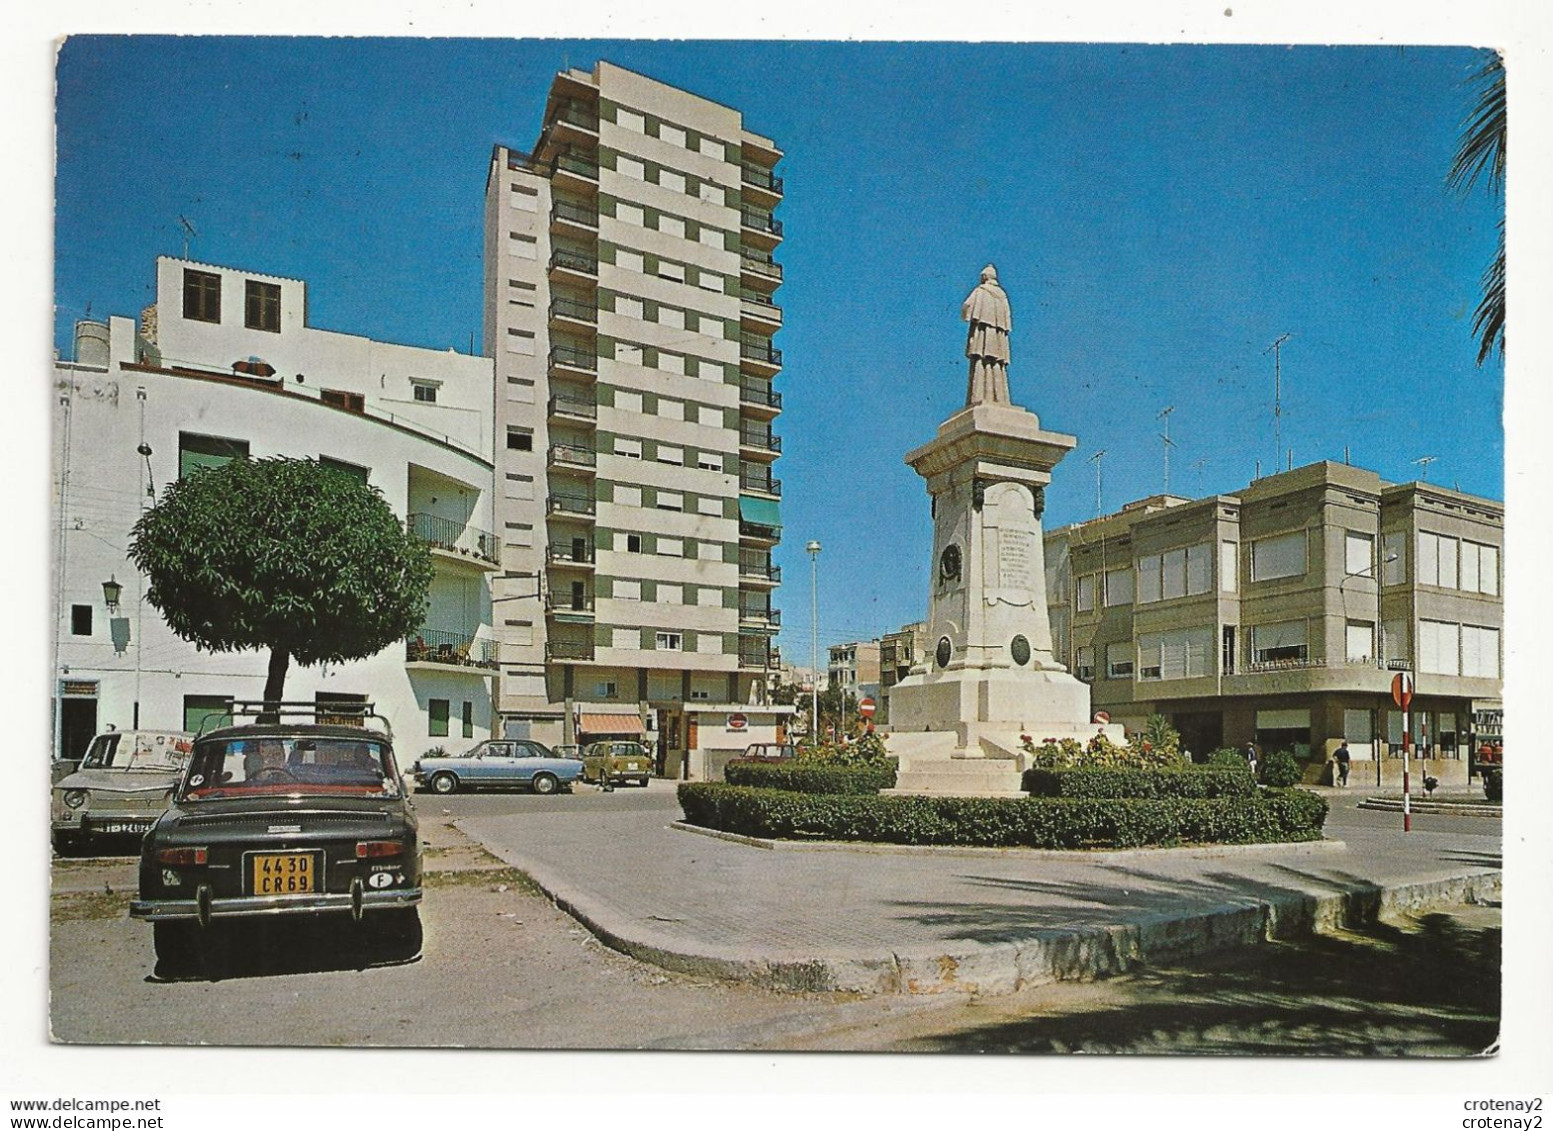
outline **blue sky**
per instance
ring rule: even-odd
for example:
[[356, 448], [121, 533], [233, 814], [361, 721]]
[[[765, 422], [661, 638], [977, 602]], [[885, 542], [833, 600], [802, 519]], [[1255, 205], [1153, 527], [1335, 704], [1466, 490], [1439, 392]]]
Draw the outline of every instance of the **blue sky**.
[[1461, 197], [1443, 185], [1480, 56], [1465, 48], [309, 39], [83, 38], [68, 40], [59, 56], [55, 337], [63, 351], [77, 317], [136, 313], [151, 297], [154, 256], [181, 253], [180, 214], [196, 224], [195, 258], [307, 279], [314, 326], [426, 346], [468, 348], [481, 323], [481, 211], [491, 144], [531, 145], [552, 74], [604, 58], [735, 107], [785, 150], [783, 348], [784, 436], [784, 648], [799, 663], [809, 656], [808, 538], [820, 539], [820, 643], [878, 635], [925, 612], [930, 532], [924, 487], [901, 459], [963, 402], [965, 362], [958, 307], [985, 262], [995, 262], [1014, 307], [1013, 399], [1080, 440], [1048, 490], [1049, 526], [1095, 514], [1094, 452], [1103, 449], [1105, 510], [1163, 489], [1159, 411], [1171, 405], [1171, 490], [1188, 495], [1234, 490], [1275, 465], [1272, 341], [1284, 333], [1282, 437], [1296, 464], [1345, 456], [1393, 481], [1415, 478], [1426, 455], [1430, 481], [1503, 498], [1502, 367], [1477, 367], [1469, 326], [1482, 271], [1494, 249], [1501, 202], [1481, 190]]

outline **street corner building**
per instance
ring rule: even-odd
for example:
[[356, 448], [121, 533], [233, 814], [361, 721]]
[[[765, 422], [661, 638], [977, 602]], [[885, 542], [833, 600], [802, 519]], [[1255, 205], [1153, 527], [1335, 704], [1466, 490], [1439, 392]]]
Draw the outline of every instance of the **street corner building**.
[[1289, 750], [1303, 763], [1306, 782], [1331, 782], [1331, 753], [1346, 739], [1353, 759], [1352, 785], [1401, 786], [1405, 717], [1390, 693], [1396, 672], [1412, 673], [1411, 738], [1420, 771], [1448, 784], [1465, 784], [1475, 767], [1474, 721], [1501, 716], [1503, 504], [1422, 482], [1388, 483], [1371, 471], [1324, 461], [1259, 479], [1238, 492], [1195, 500], [1160, 494], [1131, 504], [1117, 513], [1048, 531], [1045, 536], [1048, 599], [1056, 651], [1080, 680], [1090, 683], [1093, 707], [1136, 730], [1153, 714], [1166, 715], [1195, 755], [1254, 742], [1261, 751]]
[[200, 465], [277, 455], [318, 458], [373, 485], [431, 551], [437, 567], [425, 626], [402, 644], [363, 661], [293, 670], [287, 698], [376, 703], [410, 753], [503, 735], [556, 743], [630, 737], [653, 745], [659, 773], [698, 778], [752, 741], [781, 741], [792, 709], [766, 704], [781, 662], [777, 649], [781, 480], [772, 471], [778, 458], [780, 286], [780, 149], [744, 126], [739, 112], [604, 62], [555, 77], [536, 142], [527, 150], [494, 145], [484, 201], [484, 356], [398, 345], [309, 326], [306, 281], [167, 257], [156, 261], [156, 301], [139, 315], [78, 324], [74, 360], [55, 364], [56, 757], [73, 759], [106, 726], [188, 729], [262, 693], [266, 665], [260, 653], [205, 654], [173, 635], [143, 597], [144, 581], [125, 556], [133, 525], [165, 484]]

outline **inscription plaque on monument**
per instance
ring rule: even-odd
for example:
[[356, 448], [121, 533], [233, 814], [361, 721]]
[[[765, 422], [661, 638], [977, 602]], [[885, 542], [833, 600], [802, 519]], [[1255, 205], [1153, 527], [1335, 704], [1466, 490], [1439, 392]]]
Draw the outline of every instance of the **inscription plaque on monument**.
[[1032, 571], [1034, 540], [1032, 531], [1016, 527], [1003, 526], [998, 529], [998, 565], [997, 588], [1029, 591], [1032, 586]]

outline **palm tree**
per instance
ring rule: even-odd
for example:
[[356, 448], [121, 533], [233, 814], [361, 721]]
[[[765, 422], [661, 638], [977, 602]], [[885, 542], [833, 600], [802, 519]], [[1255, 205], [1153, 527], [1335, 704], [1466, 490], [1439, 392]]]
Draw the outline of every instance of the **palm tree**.
[[[1459, 145], [1447, 179], [1448, 186], [1462, 193], [1470, 191], [1482, 174], [1489, 192], [1502, 194], [1505, 172], [1507, 137], [1506, 91], [1503, 58], [1496, 52], [1489, 52], [1486, 61], [1470, 80], [1479, 88], [1477, 101], [1464, 123]], [[1502, 357], [1504, 350], [1505, 289], [1505, 240], [1504, 221], [1500, 218], [1497, 254], [1482, 276], [1483, 297], [1475, 313], [1472, 330], [1479, 343], [1477, 362], [1480, 366], [1496, 350]]]

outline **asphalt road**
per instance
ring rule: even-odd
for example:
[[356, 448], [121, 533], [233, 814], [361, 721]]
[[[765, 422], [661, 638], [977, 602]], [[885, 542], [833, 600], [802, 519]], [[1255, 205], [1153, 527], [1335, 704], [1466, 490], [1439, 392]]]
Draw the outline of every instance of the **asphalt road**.
[[[221, 981], [157, 981], [148, 926], [126, 918], [135, 872], [128, 858], [55, 861], [51, 941], [51, 1024], [55, 1040], [94, 1043], [644, 1049], [813, 1049], [1043, 1052], [1086, 1051], [1462, 1055], [1482, 1050], [1498, 1029], [1498, 910], [1475, 908], [1384, 924], [1363, 932], [1328, 935], [1091, 984], [1046, 986], [997, 999], [772, 993], [747, 986], [667, 973], [609, 950], [449, 824], [458, 818], [581, 808], [602, 812], [673, 808], [671, 782], [648, 788], [540, 797], [514, 793], [418, 797], [428, 866], [424, 955], [413, 963], [358, 969], [360, 958], [321, 939], [272, 934], [268, 962], [238, 964], [234, 976]], [[1331, 834], [1351, 837], [1391, 830], [1400, 816], [1337, 808]], [[1452, 1001], [1416, 1001], [1419, 968], [1456, 971]], [[1481, 825], [1484, 837], [1498, 837], [1498, 821], [1415, 816], [1415, 828], [1426, 820]], [[629, 845], [622, 845], [621, 872], [629, 876]]]

